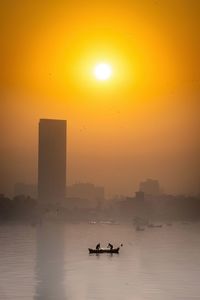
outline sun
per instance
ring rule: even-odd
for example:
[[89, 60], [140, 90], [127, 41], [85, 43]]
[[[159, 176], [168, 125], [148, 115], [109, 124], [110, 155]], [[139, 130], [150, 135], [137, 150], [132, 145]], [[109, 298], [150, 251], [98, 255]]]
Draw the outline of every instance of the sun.
[[97, 80], [106, 80], [110, 78], [112, 74], [112, 69], [110, 65], [106, 63], [100, 63], [96, 65], [94, 69], [94, 74]]

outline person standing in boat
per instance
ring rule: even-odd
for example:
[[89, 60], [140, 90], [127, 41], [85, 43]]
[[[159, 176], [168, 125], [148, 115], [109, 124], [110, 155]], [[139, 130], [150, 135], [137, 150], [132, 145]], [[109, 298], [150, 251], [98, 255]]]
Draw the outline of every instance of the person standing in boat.
[[99, 250], [100, 248], [100, 244], [99, 242], [96, 246], [96, 250]]
[[111, 248], [109, 249], [112, 250], [113, 250], [113, 246], [110, 242], [107, 247]]

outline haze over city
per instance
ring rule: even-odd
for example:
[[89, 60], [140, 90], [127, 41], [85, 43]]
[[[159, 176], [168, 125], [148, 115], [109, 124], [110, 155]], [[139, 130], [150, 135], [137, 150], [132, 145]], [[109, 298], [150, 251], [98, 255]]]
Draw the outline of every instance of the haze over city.
[[[1, 21], [3, 38], [1, 60], [2, 69], [1, 76], [1, 173], [0, 192], [12, 196], [14, 184], [18, 182], [37, 183], [38, 151], [38, 124], [40, 118], [63, 119], [68, 121], [67, 142], [67, 176], [68, 184], [79, 182], [91, 182], [105, 187], [107, 196], [118, 194], [132, 195], [138, 188], [140, 181], [149, 178], [158, 179], [165, 192], [179, 194], [199, 194], [199, 98], [200, 94], [199, 75], [199, 21], [198, 14], [200, 6], [199, 1], [126, 1], [94, 3], [93, 1], [55, 1], [13, 1], [11, 6], [9, 1], [2, 1], [3, 14]], [[95, 69], [101, 62], [110, 67], [112, 72], [106, 80], [100, 80]]]
[[0, 0], [1, 48], [0, 99], [0, 300], [189, 300], [200, 299], [200, 139], [199, 135], [200, 123], [200, 1], [196, 0], [34, 0]]

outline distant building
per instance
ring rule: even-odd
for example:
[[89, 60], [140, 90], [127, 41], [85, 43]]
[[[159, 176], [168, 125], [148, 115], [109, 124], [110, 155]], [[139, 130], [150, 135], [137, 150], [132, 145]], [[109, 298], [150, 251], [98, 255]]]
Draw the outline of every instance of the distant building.
[[38, 196], [40, 203], [46, 205], [50, 205], [61, 204], [65, 198], [66, 176], [66, 120], [61, 120], [41, 119], [39, 125], [39, 149], [38, 172]]
[[65, 202], [64, 207], [71, 210], [76, 209], [87, 210], [93, 208], [95, 208], [94, 202], [92, 206], [92, 203], [87, 199], [80, 198], [74, 197], [67, 197]]
[[143, 201], [144, 199], [144, 192], [142, 191], [137, 191], [139, 192], [135, 192], [135, 199]]
[[133, 220], [133, 219], [135, 216], [140, 217], [144, 217], [145, 213], [145, 207], [144, 194], [141, 192], [137, 192], [136, 196], [134, 197], [126, 197], [126, 199], [123, 199], [121, 200], [117, 203], [116, 204], [118, 207], [119, 214], [120, 218], [127, 220]]
[[144, 195], [155, 196], [159, 195], [161, 191], [160, 187], [159, 182], [158, 180], [150, 179], [146, 179], [146, 180], [140, 183], [139, 190], [140, 191], [144, 193]]
[[104, 187], [98, 186], [93, 185], [95, 184], [89, 183], [76, 183], [72, 185], [67, 187], [67, 197], [70, 198], [74, 198], [88, 200], [90, 204], [90, 206], [94, 206], [101, 205], [103, 200], [104, 200]]
[[17, 183], [16, 183], [14, 187], [14, 196], [17, 196], [21, 195], [28, 196], [34, 199], [38, 198], [37, 197], [37, 186], [33, 184]]

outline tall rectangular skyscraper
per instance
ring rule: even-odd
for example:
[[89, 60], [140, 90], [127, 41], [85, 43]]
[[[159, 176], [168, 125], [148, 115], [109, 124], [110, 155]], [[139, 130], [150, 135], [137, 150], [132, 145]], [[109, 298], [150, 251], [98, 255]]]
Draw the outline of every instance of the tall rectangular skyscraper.
[[39, 200], [41, 204], [51, 204], [49, 205], [61, 204], [65, 197], [66, 183], [66, 120], [41, 119], [39, 123], [39, 147], [38, 170], [38, 194]]

